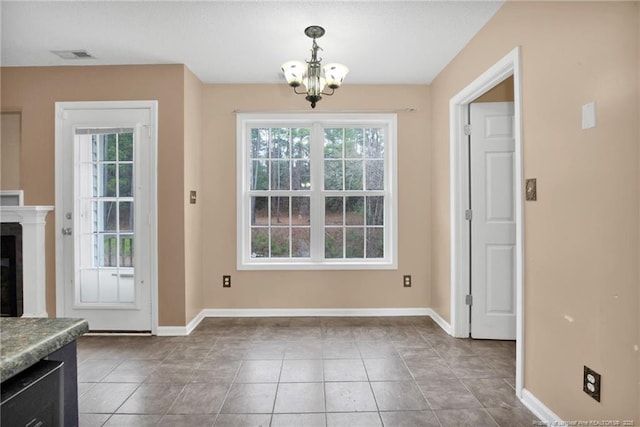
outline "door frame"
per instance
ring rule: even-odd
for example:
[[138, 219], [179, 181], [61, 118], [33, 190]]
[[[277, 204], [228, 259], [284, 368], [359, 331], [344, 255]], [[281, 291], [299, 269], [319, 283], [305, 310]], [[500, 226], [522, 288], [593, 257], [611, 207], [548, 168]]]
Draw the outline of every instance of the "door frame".
[[453, 336], [468, 338], [470, 330], [470, 314], [465, 298], [469, 290], [470, 272], [470, 230], [465, 215], [470, 195], [469, 180], [469, 162], [467, 138], [463, 129], [468, 122], [468, 104], [509, 77], [514, 76], [514, 119], [515, 155], [514, 184], [517, 189], [515, 197], [516, 241], [516, 396], [522, 398], [524, 367], [524, 238], [523, 175], [522, 114], [521, 61], [521, 50], [518, 46], [510, 52], [473, 81], [451, 99], [449, 104], [450, 144], [450, 288], [451, 331]]
[[57, 317], [64, 313], [65, 299], [64, 269], [63, 248], [63, 236], [58, 225], [64, 223], [63, 212], [63, 200], [62, 196], [64, 189], [63, 180], [64, 164], [63, 160], [64, 152], [63, 127], [62, 122], [66, 115], [66, 111], [73, 110], [135, 109], [150, 109], [150, 145], [149, 149], [151, 173], [151, 193], [149, 197], [150, 254], [151, 324], [151, 333], [156, 336], [158, 327], [158, 273], [157, 186], [158, 167], [157, 160], [158, 146], [158, 101], [80, 101], [78, 102], [55, 102], [55, 239], [56, 293], [56, 309]]

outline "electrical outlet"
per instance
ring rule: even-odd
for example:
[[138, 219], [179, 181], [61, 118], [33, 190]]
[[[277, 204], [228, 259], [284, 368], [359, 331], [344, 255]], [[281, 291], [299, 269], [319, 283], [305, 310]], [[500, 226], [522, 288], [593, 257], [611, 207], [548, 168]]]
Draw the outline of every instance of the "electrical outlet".
[[411, 287], [412, 282], [411, 275], [404, 275], [403, 278], [403, 283], [404, 287]]
[[231, 276], [229, 275], [223, 275], [223, 287], [228, 288], [232, 287], [231, 286]]
[[591, 369], [584, 365], [583, 384], [583, 391], [597, 401], [600, 402], [601, 384], [601, 376], [597, 373]]

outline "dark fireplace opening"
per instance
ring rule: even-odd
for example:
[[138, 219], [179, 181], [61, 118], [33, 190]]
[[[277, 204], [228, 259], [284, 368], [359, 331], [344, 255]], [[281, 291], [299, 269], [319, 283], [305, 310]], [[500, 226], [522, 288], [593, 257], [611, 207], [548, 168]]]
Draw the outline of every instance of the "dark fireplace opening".
[[1, 317], [20, 317], [23, 313], [23, 282], [22, 243], [22, 226], [18, 223], [2, 223], [0, 233], [0, 266], [1, 270], [0, 291], [0, 304], [1, 308], [0, 313]]

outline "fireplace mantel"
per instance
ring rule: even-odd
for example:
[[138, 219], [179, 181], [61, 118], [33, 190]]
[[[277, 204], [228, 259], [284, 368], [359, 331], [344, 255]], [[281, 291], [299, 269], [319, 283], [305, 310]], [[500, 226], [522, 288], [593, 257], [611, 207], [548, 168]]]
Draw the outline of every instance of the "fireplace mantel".
[[46, 283], [45, 232], [46, 216], [48, 212], [53, 210], [53, 206], [0, 206], [0, 218], [2, 223], [20, 223], [22, 227], [23, 290], [23, 317], [48, 317], [46, 310]]

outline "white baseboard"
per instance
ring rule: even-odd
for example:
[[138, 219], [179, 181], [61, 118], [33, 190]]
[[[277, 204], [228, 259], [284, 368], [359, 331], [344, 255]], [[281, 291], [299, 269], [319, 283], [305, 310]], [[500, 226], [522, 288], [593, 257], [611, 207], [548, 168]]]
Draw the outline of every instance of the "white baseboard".
[[532, 413], [548, 426], [564, 426], [568, 425], [557, 415], [529, 391], [523, 388], [521, 401]]
[[427, 315], [431, 317], [447, 334], [452, 335], [452, 330], [451, 325], [447, 322], [436, 312], [432, 309], [428, 308], [430, 309], [427, 309]]
[[[416, 316], [430, 316], [448, 332], [450, 329], [449, 325], [436, 314], [432, 309], [416, 307], [414, 308], [376, 308], [354, 309], [204, 309], [185, 326], [159, 326], [157, 329], [157, 336], [185, 336], [190, 334], [204, 318], [209, 317], [383, 317]], [[447, 329], [441, 325], [446, 325]], [[434, 316], [438, 316], [437, 320]]]
[[159, 326], [157, 329], [157, 336], [185, 336], [190, 334], [199, 324], [205, 316], [204, 314], [205, 310], [201, 310], [185, 327], [173, 327]]
[[184, 336], [188, 335], [186, 326], [181, 327], [177, 326], [157, 326], [156, 336]]
[[365, 308], [361, 309], [203, 309], [204, 317], [370, 317], [411, 316], [425, 316], [429, 315], [429, 309], [425, 308]]

